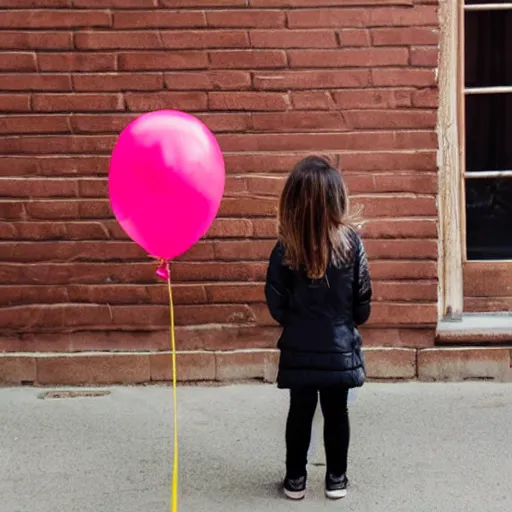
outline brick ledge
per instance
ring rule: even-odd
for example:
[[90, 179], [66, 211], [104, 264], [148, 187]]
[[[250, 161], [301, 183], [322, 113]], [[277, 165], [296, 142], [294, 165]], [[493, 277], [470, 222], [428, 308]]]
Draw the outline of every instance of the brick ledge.
[[[0, 353], [0, 385], [78, 385], [140, 384], [154, 382], [167, 382], [171, 380], [171, 356], [169, 352], [83, 352], [79, 353]], [[504, 381], [512, 381], [511, 357], [512, 348], [502, 347], [472, 347], [415, 349], [391, 347], [369, 347], [364, 350], [369, 379], [388, 380], [457, 381], [472, 379], [484, 379]], [[178, 381], [183, 382], [193, 382], [210, 381], [227, 382], [257, 379], [266, 382], [274, 382], [279, 354], [277, 350], [250, 349], [227, 351], [194, 351], [178, 352]]]

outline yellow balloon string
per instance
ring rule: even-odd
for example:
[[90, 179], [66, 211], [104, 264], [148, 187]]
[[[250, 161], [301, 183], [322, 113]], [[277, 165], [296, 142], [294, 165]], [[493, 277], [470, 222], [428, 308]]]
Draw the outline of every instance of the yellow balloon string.
[[170, 316], [170, 334], [172, 358], [172, 380], [173, 400], [174, 422], [174, 442], [173, 465], [172, 481], [171, 504], [171, 512], [178, 512], [178, 472], [179, 464], [178, 441], [178, 425], [177, 402], [177, 376], [175, 329], [173, 296], [171, 282], [170, 266], [168, 263], [168, 280], [167, 278], [168, 285]]

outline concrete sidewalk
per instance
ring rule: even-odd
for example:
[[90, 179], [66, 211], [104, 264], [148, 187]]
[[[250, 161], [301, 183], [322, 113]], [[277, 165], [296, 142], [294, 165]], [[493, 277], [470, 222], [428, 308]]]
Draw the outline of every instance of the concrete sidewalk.
[[[479, 382], [460, 384], [371, 384], [364, 387], [351, 407], [352, 435], [350, 474], [352, 484], [348, 498], [342, 502], [328, 503], [323, 499], [322, 483], [324, 467], [313, 466], [310, 471], [310, 491], [304, 503], [291, 503], [281, 498], [278, 485], [283, 475], [283, 433], [287, 402], [287, 394], [267, 385], [243, 385], [227, 387], [189, 387], [180, 389], [181, 467], [180, 512], [308, 511], [337, 510], [364, 512], [495, 512], [512, 510], [512, 385]], [[170, 390], [162, 387], [112, 388], [109, 396], [89, 398], [39, 399], [41, 391], [33, 388], [0, 390], [0, 512], [168, 512], [170, 482], [172, 418]]]

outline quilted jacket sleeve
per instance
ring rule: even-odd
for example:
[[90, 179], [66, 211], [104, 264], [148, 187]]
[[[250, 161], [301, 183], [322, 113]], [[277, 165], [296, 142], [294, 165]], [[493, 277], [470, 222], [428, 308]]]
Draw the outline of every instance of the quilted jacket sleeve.
[[354, 283], [354, 295], [353, 314], [356, 325], [362, 325], [369, 319], [371, 311], [372, 286], [367, 256], [362, 241], [358, 235], [356, 246], [355, 278]]
[[265, 294], [268, 307], [272, 317], [281, 325], [283, 325], [289, 299], [289, 295], [286, 284], [288, 269], [282, 264], [283, 254], [283, 246], [278, 242], [274, 248], [271, 254], [267, 271], [265, 290]]

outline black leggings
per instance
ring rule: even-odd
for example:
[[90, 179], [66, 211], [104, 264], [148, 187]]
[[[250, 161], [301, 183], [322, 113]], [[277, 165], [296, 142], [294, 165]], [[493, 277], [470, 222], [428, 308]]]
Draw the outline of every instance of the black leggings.
[[324, 419], [324, 441], [326, 456], [327, 472], [338, 476], [345, 475], [347, 468], [347, 459], [350, 435], [348, 411], [347, 406], [348, 388], [328, 387], [319, 389], [304, 387], [304, 388], [290, 390], [290, 407], [286, 429], [286, 442], [287, 454], [286, 458], [287, 474], [288, 478], [297, 478], [306, 475], [307, 457], [311, 439], [312, 423], [319, 396]]

